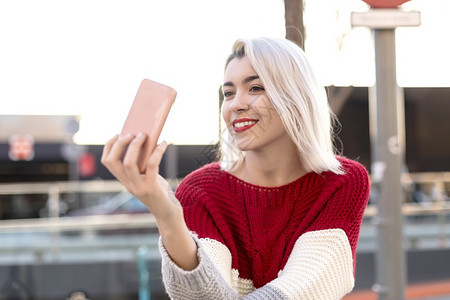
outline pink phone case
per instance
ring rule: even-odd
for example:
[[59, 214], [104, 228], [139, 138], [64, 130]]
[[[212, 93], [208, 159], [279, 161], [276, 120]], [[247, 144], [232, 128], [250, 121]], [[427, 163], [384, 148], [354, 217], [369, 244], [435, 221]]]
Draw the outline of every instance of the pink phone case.
[[173, 88], [145, 78], [141, 83], [124, 124], [120, 135], [133, 134], [137, 134], [142, 132], [147, 134], [147, 139], [141, 150], [138, 161], [139, 169], [141, 173], [145, 172], [147, 162], [150, 155], [154, 150], [156, 146], [169, 112], [175, 100], [177, 93]]

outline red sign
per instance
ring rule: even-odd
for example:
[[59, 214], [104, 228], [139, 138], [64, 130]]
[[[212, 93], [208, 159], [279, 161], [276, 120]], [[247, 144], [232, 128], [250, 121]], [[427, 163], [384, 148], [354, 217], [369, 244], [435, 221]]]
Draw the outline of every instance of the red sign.
[[410, 0], [362, 0], [374, 8], [393, 8], [397, 7], [402, 4], [409, 1]]
[[34, 138], [30, 135], [13, 135], [9, 140], [9, 155], [10, 159], [16, 161], [23, 160], [28, 161], [34, 159]]
[[89, 153], [84, 153], [79, 159], [79, 173], [81, 177], [89, 177], [94, 176], [97, 170], [96, 162], [94, 154], [87, 152]]

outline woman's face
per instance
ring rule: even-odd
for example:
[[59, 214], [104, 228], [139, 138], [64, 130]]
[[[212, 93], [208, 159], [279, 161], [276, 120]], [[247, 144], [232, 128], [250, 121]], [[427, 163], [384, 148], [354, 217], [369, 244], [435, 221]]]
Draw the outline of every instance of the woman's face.
[[268, 97], [261, 81], [247, 58], [234, 58], [228, 65], [225, 71], [223, 88], [224, 100], [222, 107], [222, 114], [228, 129], [235, 139], [237, 147], [242, 151], [261, 151], [265, 149], [283, 147], [288, 143], [293, 143], [287, 133], [277, 112]]

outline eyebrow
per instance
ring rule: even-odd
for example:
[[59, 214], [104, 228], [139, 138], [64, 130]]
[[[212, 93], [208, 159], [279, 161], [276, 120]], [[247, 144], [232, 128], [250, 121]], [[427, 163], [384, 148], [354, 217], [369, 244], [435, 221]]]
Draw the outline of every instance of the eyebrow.
[[[246, 84], [254, 80], [259, 79], [259, 76], [257, 75], [252, 75], [247, 77], [246, 77], [242, 80], [242, 84]], [[225, 86], [234, 86], [234, 84], [233, 83], [229, 81], [230, 82], [226, 82], [222, 85]]]

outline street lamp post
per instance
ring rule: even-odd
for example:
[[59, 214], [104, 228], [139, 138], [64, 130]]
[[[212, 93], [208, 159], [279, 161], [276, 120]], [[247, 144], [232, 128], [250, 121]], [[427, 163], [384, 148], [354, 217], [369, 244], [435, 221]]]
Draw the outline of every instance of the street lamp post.
[[373, 29], [373, 34], [375, 49], [376, 81], [374, 88], [370, 88], [369, 99], [369, 105], [372, 158], [372, 166], [371, 170], [374, 188], [378, 193], [377, 203], [378, 213], [374, 220], [377, 227], [378, 248], [376, 255], [376, 283], [373, 288], [378, 294], [378, 298], [384, 300], [400, 300], [405, 299], [406, 271], [406, 262], [403, 244], [403, 217], [402, 212], [403, 194], [401, 182], [401, 176], [404, 165], [404, 99], [402, 91], [397, 85], [396, 74], [395, 28], [401, 26], [416, 26], [420, 24], [420, 15], [416, 12], [404, 12], [396, 7], [408, 0], [363, 0], [373, 8], [368, 12], [352, 13], [352, 26], [365, 26]]

